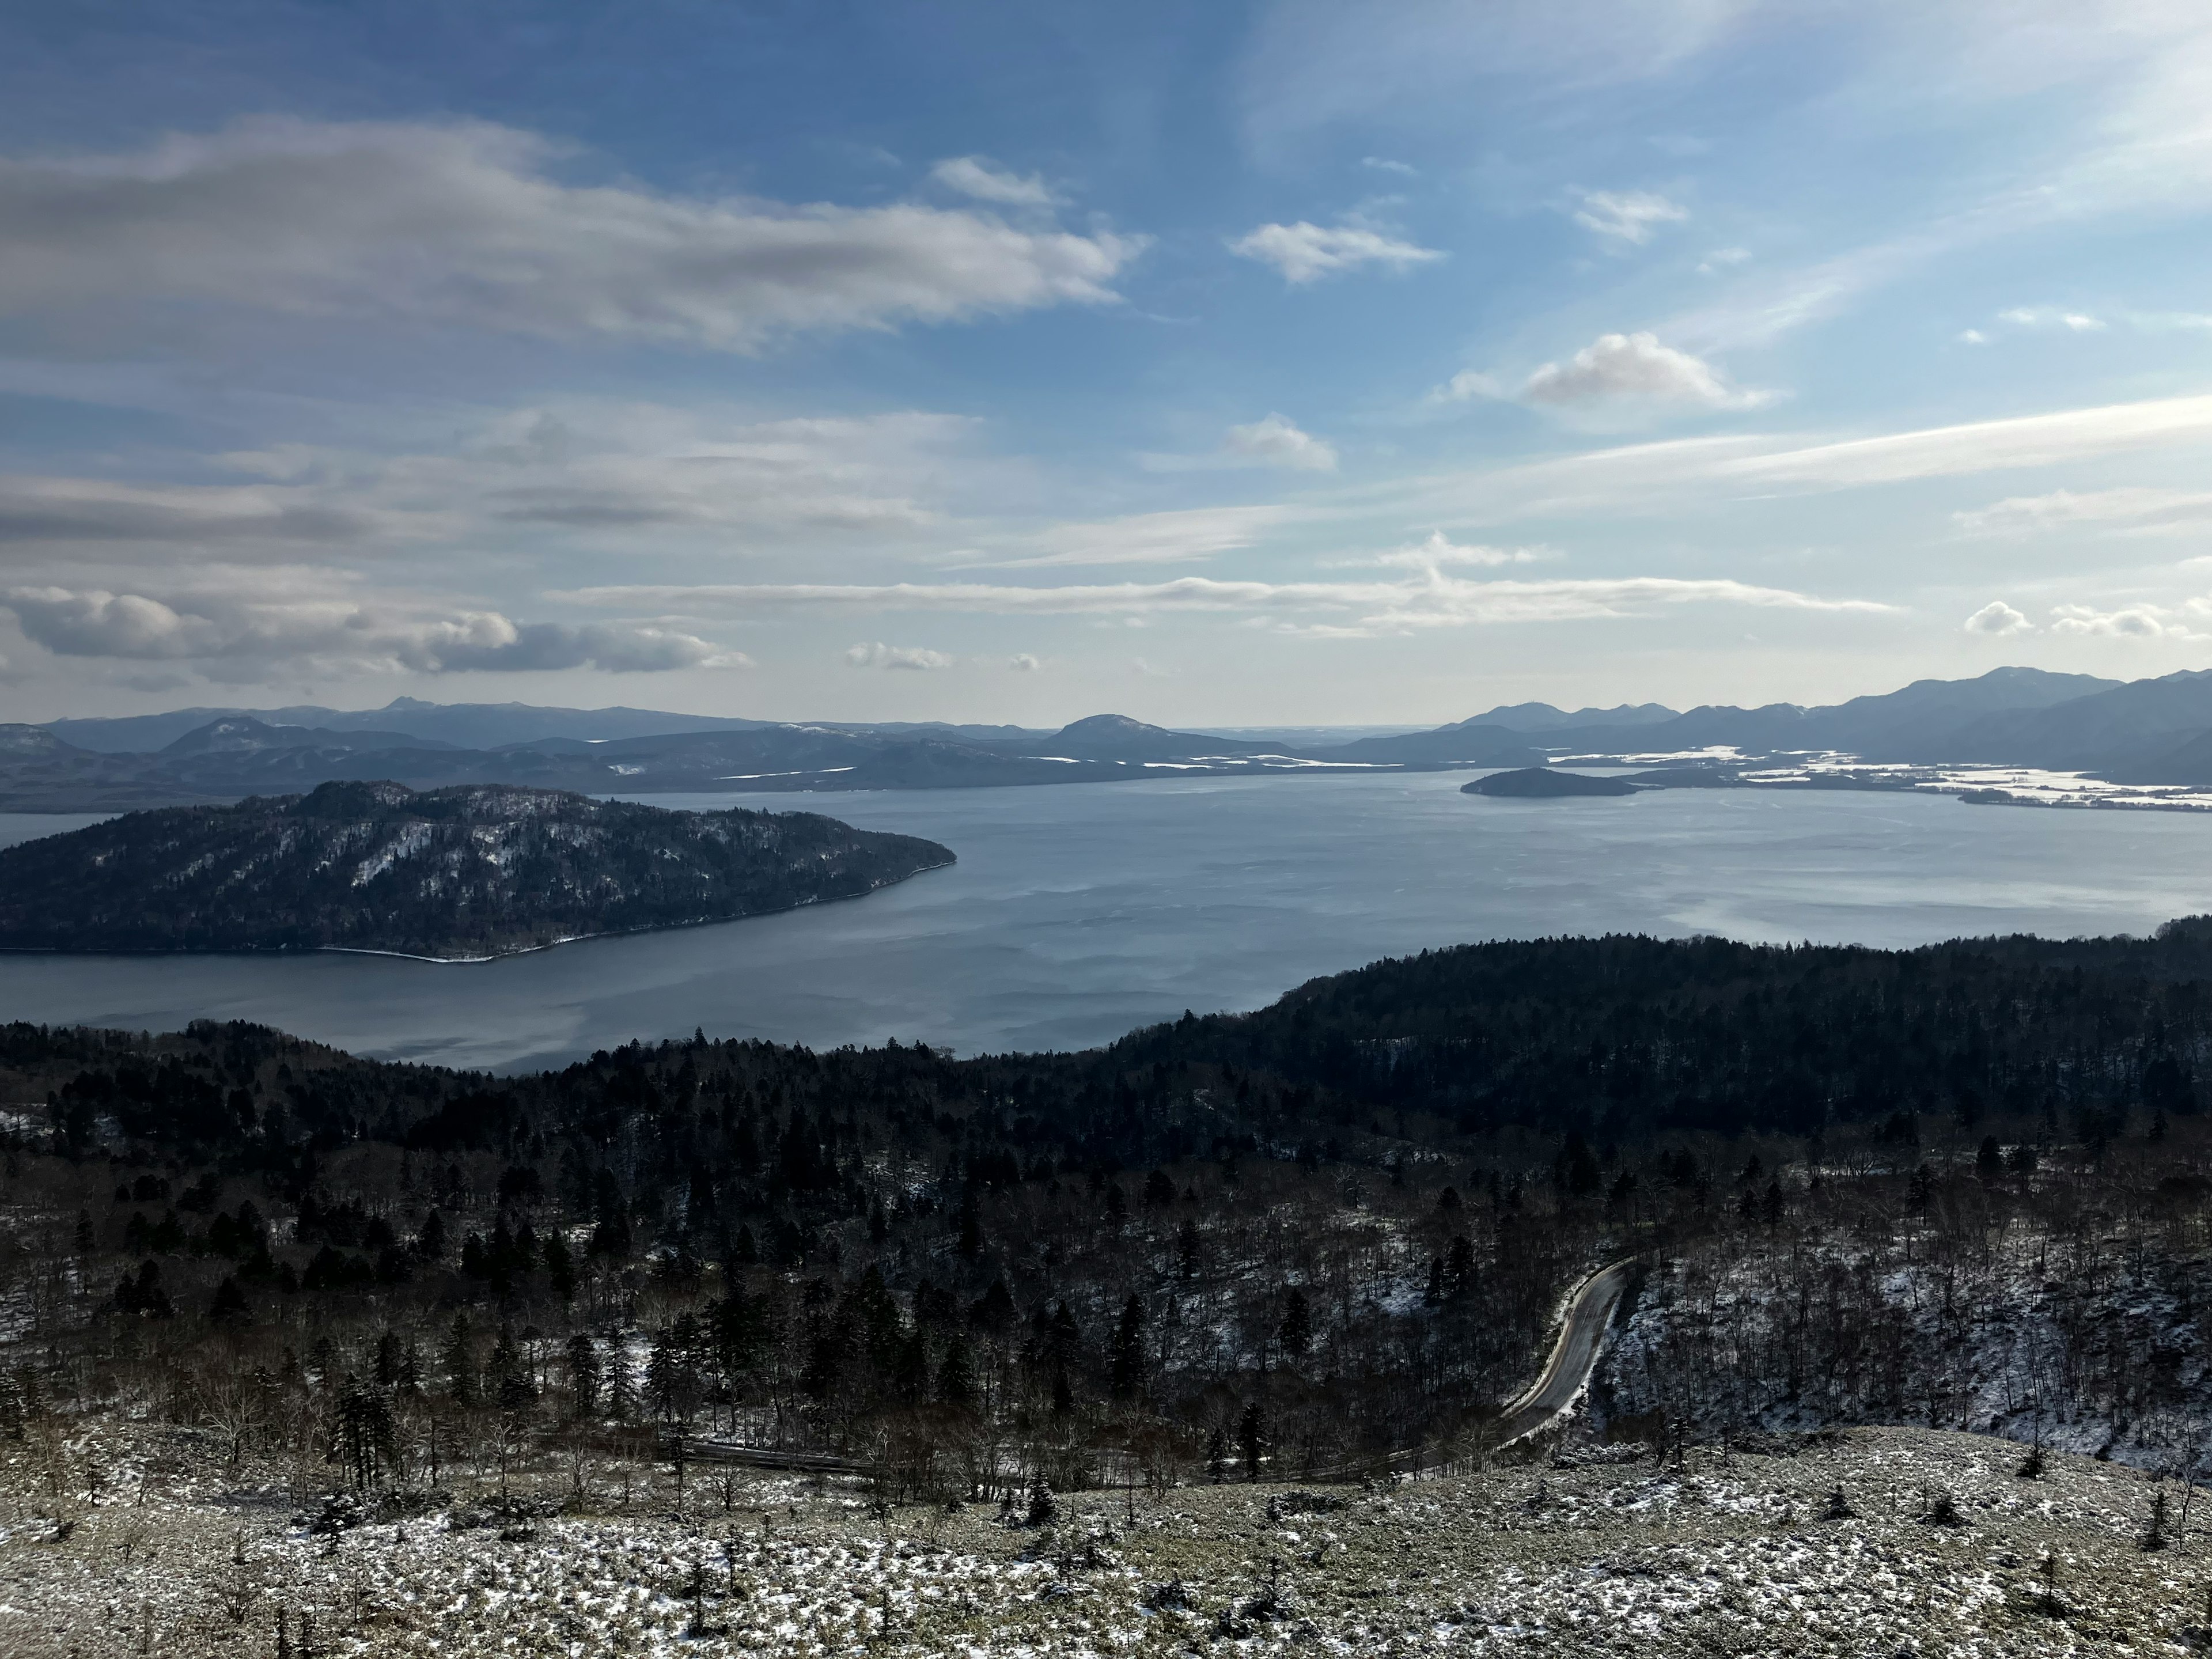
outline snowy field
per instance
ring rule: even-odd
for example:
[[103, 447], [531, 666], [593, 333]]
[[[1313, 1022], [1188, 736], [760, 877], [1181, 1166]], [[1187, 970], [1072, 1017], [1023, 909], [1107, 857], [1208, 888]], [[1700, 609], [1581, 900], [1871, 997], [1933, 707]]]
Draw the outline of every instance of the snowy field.
[[[2182, 1527], [2183, 1492], [2124, 1467], [2054, 1453], [2040, 1479], [2021, 1478], [2017, 1445], [1923, 1430], [1861, 1430], [1658, 1463], [1638, 1449], [1375, 1487], [1197, 1486], [1155, 1500], [1117, 1492], [1066, 1495], [1053, 1523], [1032, 1527], [990, 1507], [878, 1510], [861, 1485], [761, 1475], [693, 1480], [679, 1521], [665, 1470], [588, 1469], [580, 1504], [569, 1468], [538, 1469], [500, 1504], [495, 1485], [322, 1535], [274, 1468], [228, 1474], [204, 1436], [148, 1429], [7, 1445], [0, 1521], [0, 1652], [9, 1656], [275, 1655], [280, 1615], [291, 1655], [903, 1655], [955, 1656], [1131, 1654], [2030, 1655], [2185, 1652], [2212, 1641], [2203, 1505]], [[2164, 1548], [2142, 1547], [2159, 1493], [2167, 1498]]]

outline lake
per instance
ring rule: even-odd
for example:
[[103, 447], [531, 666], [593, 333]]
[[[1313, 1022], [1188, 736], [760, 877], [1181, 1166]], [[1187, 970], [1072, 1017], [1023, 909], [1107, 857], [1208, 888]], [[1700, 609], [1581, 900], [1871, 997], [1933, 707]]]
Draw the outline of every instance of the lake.
[[[1680, 790], [1620, 799], [1519, 803], [1462, 795], [1462, 774], [1198, 779], [1119, 785], [773, 797], [648, 797], [654, 805], [819, 810], [864, 827], [908, 831], [945, 842], [961, 862], [858, 901], [727, 924], [590, 941], [483, 964], [440, 964], [357, 956], [143, 957], [0, 957], [0, 1018], [160, 1030], [199, 1018], [257, 1020], [361, 1053], [502, 1070], [561, 1061], [630, 1040], [707, 1033], [834, 1046], [899, 1037], [969, 1052], [1082, 1048], [1183, 1012], [1257, 1007], [1306, 979], [1392, 954], [1488, 938], [1620, 931], [1900, 945], [1993, 932], [2145, 933], [2169, 917], [2212, 909], [2212, 814], [1968, 806], [1946, 796]], [[74, 827], [90, 819], [0, 816], [0, 843]]]

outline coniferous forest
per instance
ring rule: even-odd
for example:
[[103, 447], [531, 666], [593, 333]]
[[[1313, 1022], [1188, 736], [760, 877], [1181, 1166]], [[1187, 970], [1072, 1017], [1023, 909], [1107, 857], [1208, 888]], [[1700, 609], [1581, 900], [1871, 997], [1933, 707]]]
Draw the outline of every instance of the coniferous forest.
[[1976, 940], [1905, 952], [1617, 938], [1479, 945], [1424, 954], [1310, 983], [1254, 1015], [1182, 1018], [1089, 1054], [952, 1058], [915, 1044], [831, 1052], [695, 1037], [601, 1053], [559, 1071], [506, 1078], [360, 1060], [255, 1026], [204, 1024], [164, 1036], [13, 1025], [0, 1035], [6, 1118], [4, 1280], [13, 1304], [0, 1428], [20, 1437], [43, 1411], [121, 1407], [219, 1429], [230, 1443], [375, 1488], [568, 1447], [647, 1461], [743, 1447], [866, 1470], [893, 1498], [1348, 1471], [1482, 1456], [1497, 1405], [1527, 1382], [1562, 1291], [1607, 1260], [1642, 1264], [1592, 1403], [1621, 1433], [1742, 1435], [1774, 1422], [1908, 1422], [2061, 1441], [2143, 1459], [2199, 1457], [2212, 1146], [2199, 1102], [2212, 1029], [2212, 924], [2190, 921], [2143, 940]]

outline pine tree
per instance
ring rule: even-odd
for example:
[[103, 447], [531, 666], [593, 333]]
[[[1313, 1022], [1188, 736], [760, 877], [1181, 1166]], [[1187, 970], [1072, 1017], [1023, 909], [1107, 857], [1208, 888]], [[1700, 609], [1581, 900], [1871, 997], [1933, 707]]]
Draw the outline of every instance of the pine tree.
[[579, 1332], [569, 1338], [565, 1351], [569, 1376], [572, 1414], [580, 1419], [590, 1418], [599, 1401], [601, 1382], [599, 1361], [592, 1337]]
[[965, 1338], [956, 1331], [949, 1339], [939, 1371], [937, 1388], [938, 1398], [947, 1406], [963, 1408], [971, 1405], [975, 1393], [970, 1357]]
[[514, 1415], [526, 1410], [536, 1397], [536, 1389], [528, 1368], [508, 1326], [502, 1324], [493, 1350], [487, 1378], [495, 1403], [502, 1412]]
[[1264, 1419], [1258, 1401], [1248, 1403], [1240, 1420], [1238, 1430], [1239, 1451], [1247, 1481], [1258, 1483], [1266, 1443]]
[[235, 1275], [227, 1275], [220, 1281], [213, 1296], [210, 1310], [210, 1321], [217, 1324], [245, 1324], [251, 1317], [251, 1309]]
[[547, 1237], [543, 1246], [543, 1257], [550, 1285], [565, 1307], [573, 1302], [576, 1287], [573, 1258], [567, 1242], [560, 1232], [555, 1231]]
[[465, 1311], [455, 1314], [441, 1357], [449, 1396], [456, 1404], [465, 1407], [474, 1405], [478, 1398], [478, 1383], [471, 1331]]
[[1134, 1400], [1143, 1391], [1145, 1371], [1144, 1339], [1146, 1314], [1142, 1298], [1133, 1292], [1127, 1300], [1109, 1350], [1111, 1393], [1116, 1400]]
[[627, 1419], [635, 1414], [638, 1402], [635, 1367], [626, 1342], [618, 1332], [608, 1340], [603, 1366], [604, 1401], [608, 1413], [618, 1419]]
[[1196, 1278], [1200, 1271], [1200, 1234], [1194, 1220], [1186, 1218], [1179, 1228], [1177, 1237], [1177, 1270], [1179, 1276], [1186, 1279]]
[[1285, 1311], [1279, 1332], [1279, 1339], [1284, 1353], [1291, 1359], [1303, 1358], [1310, 1339], [1310, 1315], [1307, 1298], [1302, 1288], [1294, 1286], [1290, 1289], [1285, 1298]]

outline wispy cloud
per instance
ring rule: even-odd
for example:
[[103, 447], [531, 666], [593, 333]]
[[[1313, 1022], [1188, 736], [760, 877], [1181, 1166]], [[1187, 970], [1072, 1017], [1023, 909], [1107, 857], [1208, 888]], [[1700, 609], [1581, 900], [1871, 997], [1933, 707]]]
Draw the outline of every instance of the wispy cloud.
[[1051, 207], [1059, 198], [1038, 174], [1021, 175], [999, 167], [982, 156], [971, 155], [939, 161], [930, 170], [933, 180], [972, 198], [1001, 205], [1037, 208]]
[[1308, 510], [1279, 503], [1164, 511], [1109, 520], [1056, 525], [1028, 537], [1025, 545], [1036, 550], [964, 560], [963, 568], [1015, 568], [1182, 562], [1194, 562], [1252, 545], [1267, 529], [1305, 515]]
[[1655, 577], [1471, 580], [1431, 568], [1400, 580], [1274, 582], [1188, 577], [1161, 583], [1033, 586], [972, 583], [851, 585], [769, 584], [592, 587], [561, 596], [576, 603], [663, 609], [683, 614], [751, 614], [768, 609], [1148, 617], [1187, 614], [1240, 614], [1264, 625], [1316, 636], [1402, 634], [1436, 629], [1630, 617], [1686, 605], [1716, 604], [1829, 612], [1883, 613], [1893, 608], [1874, 601], [1827, 598], [1728, 580]]
[[1370, 265], [1382, 265], [1399, 271], [1446, 258], [1443, 253], [1361, 226], [1345, 225], [1326, 228], [1302, 221], [1291, 224], [1267, 223], [1229, 244], [1232, 253], [1273, 266], [1291, 285], [1306, 285], [1327, 276]]
[[[351, 316], [556, 337], [610, 337], [746, 352], [790, 332], [880, 328], [1117, 298], [1112, 283], [1145, 245], [1143, 238], [1012, 226], [989, 213], [905, 204], [862, 209], [662, 195], [627, 185], [570, 185], [554, 177], [555, 147], [538, 135], [485, 123], [316, 123], [267, 118], [82, 161], [0, 161], [0, 316], [98, 313], [112, 331], [141, 320], [173, 334], [199, 308], [248, 308], [299, 316]], [[975, 164], [969, 184], [1004, 179]]]
[[2110, 326], [2106, 321], [2090, 313], [2052, 307], [2021, 307], [2006, 309], [1998, 313], [1998, 319], [2018, 328], [2037, 330], [2062, 329], [2075, 333], [2103, 332]]
[[1644, 191], [1600, 191], [1585, 192], [1573, 215], [1574, 221], [1613, 243], [1634, 246], [1648, 243], [1661, 226], [1686, 222], [1690, 216], [1686, 209], [1661, 194]]
[[1222, 448], [1229, 458], [1267, 465], [1329, 472], [1336, 468], [1339, 456], [1331, 444], [1308, 434], [1279, 413], [1271, 413], [1258, 422], [1229, 428]]
[[371, 604], [330, 594], [271, 594], [265, 573], [248, 587], [153, 593], [24, 586], [0, 592], [0, 602], [27, 638], [59, 658], [190, 665], [215, 678], [254, 678], [277, 665], [310, 664], [377, 672], [546, 672], [588, 666], [618, 672], [750, 665], [750, 659], [667, 626], [629, 622], [574, 625], [515, 622], [493, 610], [440, 613], [387, 602]]
[[948, 654], [922, 647], [894, 647], [881, 641], [855, 643], [842, 653], [848, 665], [854, 667], [919, 672], [942, 670], [952, 666], [956, 659]]
[[2055, 491], [2036, 495], [2007, 497], [1984, 507], [1953, 513], [1953, 522], [1962, 535], [1982, 536], [2045, 532], [2075, 526], [2117, 526], [2134, 533], [2164, 532], [2199, 525], [2212, 515], [2212, 493], [2137, 487], [2087, 492]]
[[1328, 562], [1336, 568], [1375, 568], [1431, 571], [1471, 568], [1495, 568], [1536, 562], [1558, 556], [1546, 550], [1454, 544], [1438, 530], [1419, 544], [1384, 552], [1352, 556]]
[[1717, 477], [1764, 483], [1843, 487], [2053, 464], [2084, 455], [2195, 437], [2212, 431], [2212, 397], [2200, 396], [2109, 405], [1918, 430], [1718, 460], [1711, 469]]

